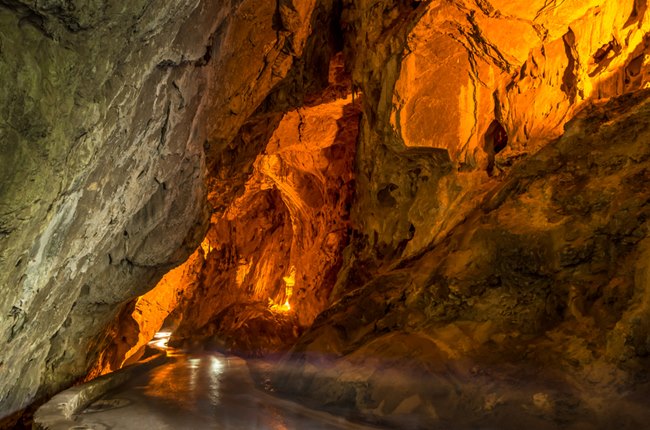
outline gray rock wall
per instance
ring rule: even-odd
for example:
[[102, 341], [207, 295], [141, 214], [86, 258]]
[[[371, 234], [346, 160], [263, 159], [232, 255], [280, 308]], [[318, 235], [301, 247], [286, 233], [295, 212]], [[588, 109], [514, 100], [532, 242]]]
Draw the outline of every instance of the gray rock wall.
[[[4, 0], [0, 2], [0, 302], [0, 388], [0, 418], [13, 413], [82, 377], [109, 340], [102, 332], [124, 302], [147, 291], [167, 270], [183, 261], [204, 236], [209, 216], [206, 201], [206, 151], [215, 159], [274, 86], [284, 78], [302, 52], [310, 29], [315, 1], [303, 2], [297, 8], [283, 2], [171, 0], [118, 2], [83, 1], [24, 1]], [[238, 188], [235, 184], [223, 193], [225, 202], [234, 196]], [[246, 167], [246, 154], [237, 162]]]
[[0, 417], [21, 409], [39, 396], [48, 394], [84, 373], [99, 331], [123, 301], [147, 289], [157, 276], [183, 259], [205, 224], [202, 141], [205, 128], [199, 123], [202, 101], [200, 88], [206, 85], [207, 73], [192, 65], [201, 60], [218, 21], [219, 9], [208, 9], [200, 1], [158, 2], [133, 1], [119, 6], [87, 2], [3, 2], [0, 6], [0, 146], [1, 183], [0, 194], [0, 287], [0, 342], [7, 344], [0, 354]]

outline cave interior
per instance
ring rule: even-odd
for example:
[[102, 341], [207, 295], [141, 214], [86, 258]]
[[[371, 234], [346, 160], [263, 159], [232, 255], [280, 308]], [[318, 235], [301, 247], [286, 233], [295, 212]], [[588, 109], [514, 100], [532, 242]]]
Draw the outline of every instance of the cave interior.
[[457, 0], [278, 0], [274, 2], [188, 0], [132, 1], [128, 6], [88, 0], [0, 0], [0, 341], [0, 428], [30, 427], [33, 411], [60, 391], [111, 373], [165, 351], [213, 352], [245, 358], [261, 390], [386, 428], [459, 429], [650, 429], [650, 16], [646, 0]]

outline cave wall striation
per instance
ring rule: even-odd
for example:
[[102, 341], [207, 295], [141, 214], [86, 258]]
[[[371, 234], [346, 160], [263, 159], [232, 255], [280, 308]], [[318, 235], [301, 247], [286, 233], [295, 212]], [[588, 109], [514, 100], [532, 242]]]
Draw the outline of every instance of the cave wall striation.
[[[0, 145], [0, 267], [0, 338], [6, 345], [0, 354], [0, 416], [8, 416], [83, 377], [120, 333], [108, 328], [116, 316], [154, 285], [165, 272], [186, 260], [205, 236], [211, 210], [206, 200], [208, 190], [207, 167], [214, 165], [243, 124], [298, 62], [311, 31], [316, 1], [307, 1], [294, 8], [289, 2], [259, 2], [235, 0], [218, 3], [198, 0], [118, 3], [7, 0], [0, 2]], [[233, 199], [246, 180], [246, 168], [256, 156], [245, 153], [227, 167], [241, 170], [221, 192], [223, 200]]]
[[487, 425], [499, 428], [557, 428], [558, 423], [574, 423], [577, 428], [641, 427], [648, 419], [643, 394], [619, 394], [647, 390], [647, 282], [648, 190], [642, 185], [648, 169], [647, 140], [647, 9], [644, 2], [430, 2], [346, 1], [341, 25], [346, 31], [345, 53], [355, 87], [365, 94], [356, 159], [356, 192], [351, 214], [352, 237], [327, 310], [320, 314], [284, 362], [284, 372], [274, 378], [276, 390], [359, 415], [364, 419], [419, 428], [470, 428]]
[[649, 418], [637, 399], [614, 394], [642, 387], [650, 346], [648, 298], [648, 131], [649, 19], [646, 0], [522, 1], [319, 0], [134, 2], [124, 6], [77, 0], [0, 0], [0, 286], [0, 342], [0, 417], [11, 415], [81, 378], [111, 371], [138, 357], [156, 329], [173, 321], [178, 345], [204, 344], [243, 354], [260, 355], [292, 348], [273, 384], [278, 392], [331, 407], [353, 408], [361, 419], [433, 428], [453, 424], [551, 428], [557, 422], [585, 420], [582, 428], [614, 427], [623, 413], [632, 427]]

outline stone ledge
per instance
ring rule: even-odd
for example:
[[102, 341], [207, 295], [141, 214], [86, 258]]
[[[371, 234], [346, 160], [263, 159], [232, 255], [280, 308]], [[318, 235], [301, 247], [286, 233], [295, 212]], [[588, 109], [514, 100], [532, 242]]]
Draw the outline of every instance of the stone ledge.
[[155, 367], [164, 363], [167, 359], [166, 355], [160, 354], [148, 359], [106, 375], [101, 376], [87, 383], [72, 387], [56, 395], [36, 411], [32, 429], [37, 430], [68, 430], [76, 425], [74, 416], [91, 403], [109, 391], [121, 385], [131, 378], [135, 372]]

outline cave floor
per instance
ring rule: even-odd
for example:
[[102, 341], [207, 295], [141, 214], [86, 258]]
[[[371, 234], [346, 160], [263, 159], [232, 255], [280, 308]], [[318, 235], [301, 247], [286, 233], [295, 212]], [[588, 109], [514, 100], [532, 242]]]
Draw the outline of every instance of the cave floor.
[[276, 398], [256, 388], [245, 361], [237, 357], [228, 357], [215, 353], [205, 353], [190, 355], [180, 354], [173, 357], [171, 361], [147, 371], [143, 371], [126, 384], [107, 394], [86, 408], [76, 419], [78, 429], [183, 429], [268, 429], [276, 430], [299, 429], [327, 430], [332, 429], [368, 429], [375, 428], [352, 423], [342, 418], [323, 412], [312, 410], [293, 402]]

